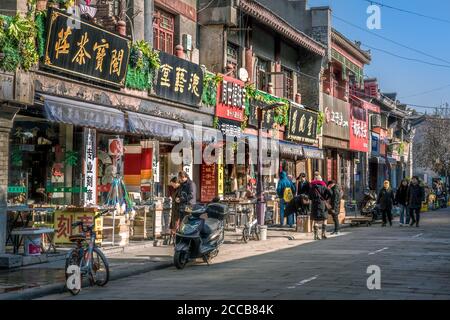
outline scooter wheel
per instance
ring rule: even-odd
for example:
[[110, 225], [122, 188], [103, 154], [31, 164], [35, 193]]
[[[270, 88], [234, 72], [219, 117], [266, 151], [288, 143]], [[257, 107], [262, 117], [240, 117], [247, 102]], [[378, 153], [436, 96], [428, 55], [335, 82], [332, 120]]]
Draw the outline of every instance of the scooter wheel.
[[177, 269], [183, 269], [187, 263], [188, 260], [187, 255], [188, 257], [188, 253], [184, 251], [176, 251], [174, 255], [174, 264]]

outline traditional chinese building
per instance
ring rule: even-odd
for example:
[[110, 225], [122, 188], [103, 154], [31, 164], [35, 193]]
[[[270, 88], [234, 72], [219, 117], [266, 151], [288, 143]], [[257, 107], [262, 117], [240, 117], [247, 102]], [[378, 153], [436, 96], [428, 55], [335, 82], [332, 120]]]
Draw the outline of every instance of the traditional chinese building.
[[331, 40], [329, 45], [331, 57], [328, 65], [323, 74], [323, 105], [325, 117], [323, 133], [323, 145], [325, 152], [326, 161], [324, 169], [324, 177], [329, 180], [334, 179], [344, 189], [344, 200], [351, 201], [359, 198], [367, 182], [366, 178], [367, 166], [367, 154], [369, 146], [368, 131], [368, 110], [356, 97], [357, 93], [364, 91], [364, 65], [370, 63], [371, 57], [369, 53], [360, 49], [358, 44], [352, 42], [340, 33], [333, 29], [331, 33]]

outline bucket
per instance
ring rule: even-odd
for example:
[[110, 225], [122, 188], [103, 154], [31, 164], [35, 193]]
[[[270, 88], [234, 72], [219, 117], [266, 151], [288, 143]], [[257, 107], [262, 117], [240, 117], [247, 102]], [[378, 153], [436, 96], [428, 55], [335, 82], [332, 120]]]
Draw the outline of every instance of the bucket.
[[41, 253], [41, 235], [31, 235], [33, 236], [29, 236], [24, 239], [24, 254], [27, 256], [33, 256], [40, 255]]
[[267, 240], [267, 226], [259, 226], [260, 230], [260, 240], [263, 241]]

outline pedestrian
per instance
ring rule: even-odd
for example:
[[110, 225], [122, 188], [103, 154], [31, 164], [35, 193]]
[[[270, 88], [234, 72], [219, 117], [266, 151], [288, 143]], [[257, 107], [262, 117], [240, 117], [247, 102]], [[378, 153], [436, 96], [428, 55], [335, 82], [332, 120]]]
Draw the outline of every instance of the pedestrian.
[[[310, 182], [309, 198], [311, 202], [311, 218], [313, 222], [314, 239], [317, 240], [323, 239], [327, 239], [326, 232], [326, 225], [328, 217], [328, 210], [332, 208], [327, 201], [331, 198], [331, 193], [319, 173], [317, 172], [315, 176], [313, 181]], [[318, 233], [319, 231], [319, 224], [321, 224], [322, 233], [322, 237], [320, 238]]]
[[404, 225], [408, 225], [410, 220], [409, 214], [408, 211], [406, 204], [407, 200], [407, 193], [409, 185], [408, 181], [404, 178], [401, 182], [400, 186], [397, 191], [395, 197], [395, 204], [399, 206], [400, 210], [400, 227]]
[[417, 228], [419, 226], [420, 216], [420, 212], [422, 204], [422, 201], [424, 201], [424, 187], [419, 184], [419, 180], [417, 176], [414, 176], [411, 180], [408, 190], [407, 195], [407, 205], [411, 221], [410, 226], [414, 226], [415, 223]]
[[170, 182], [170, 195], [172, 199], [172, 205], [171, 218], [170, 225], [171, 235], [175, 234], [176, 230], [178, 229], [180, 216], [180, 192], [181, 190], [179, 181], [177, 177], [173, 177]]
[[341, 195], [340, 187], [337, 185], [335, 180], [332, 180], [328, 182], [328, 187], [331, 193], [331, 197], [330, 202], [332, 209], [331, 207], [330, 213], [332, 214], [334, 223], [334, 232], [331, 233], [336, 235], [339, 234], [339, 221], [340, 205], [341, 199], [342, 193]]
[[196, 188], [195, 183], [191, 180], [189, 176], [184, 170], [178, 173], [178, 178], [180, 182], [180, 194], [179, 198], [180, 208], [180, 219], [183, 219], [186, 211], [192, 210], [193, 207], [196, 203]]
[[378, 196], [377, 203], [382, 213], [382, 218], [383, 220], [382, 227], [385, 227], [388, 220], [391, 227], [392, 225], [392, 210], [393, 204], [395, 200], [394, 197], [394, 193], [390, 186], [390, 182], [387, 180], [385, 180], [383, 186], [383, 187], [380, 191]]
[[[296, 192], [296, 188], [294, 183], [289, 179], [288, 179], [286, 171], [282, 170], [280, 174], [280, 179], [278, 183], [277, 190], [277, 194], [280, 199], [280, 218], [281, 226], [284, 227], [285, 208], [286, 204], [292, 201]], [[287, 222], [290, 228], [294, 225], [294, 216], [291, 212], [287, 217]]]
[[305, 173], [301, 173], [297, 180], [298, 180], [297, 195], [303, 195], [301, 194], [308, 195], [309, 193], [310, 184], [307, 180], [306, 174]]

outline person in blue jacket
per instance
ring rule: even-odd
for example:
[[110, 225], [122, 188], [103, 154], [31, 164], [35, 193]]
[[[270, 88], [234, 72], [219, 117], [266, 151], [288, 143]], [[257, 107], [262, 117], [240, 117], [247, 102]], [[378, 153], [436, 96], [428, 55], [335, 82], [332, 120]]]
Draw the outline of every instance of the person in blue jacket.
[[[277, 190], [277, 195], [279, 196], [280, 200], [280, 218], [281, 226], [284, 226], [284, 216], [287, 199], [285, 199], [285, 192], [287, 188], [291, 188], [292, 195], [296, 195], [296, 187], [294, 183], [287, 177], [287, 173], [283, 170], [280, 174], [280, 179], [278, 183]], [[290, 214], [287, 218], [287, 223], [291, 229], [294, 223], [294, 214]]]

